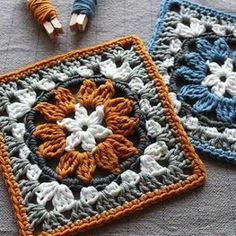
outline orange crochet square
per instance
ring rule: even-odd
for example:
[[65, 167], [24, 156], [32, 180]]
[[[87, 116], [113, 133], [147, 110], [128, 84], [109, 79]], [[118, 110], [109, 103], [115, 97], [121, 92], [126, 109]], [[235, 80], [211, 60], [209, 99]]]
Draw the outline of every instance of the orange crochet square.
[[129, 36], [86, 49], [72, 52], [45, 60], [17, 71], [0, 77], [0, 117], [1, 145], [0, 166], [10, 194], [14, 208], [20, 235], [49, 235], [54, 236], [75, 234], [109, 222], [168, 198], [173, 197], [203, 184], [205, 180], [205, 168], [190, 143], [174, 111], [166, 88], [143, 44], [136, 36]]

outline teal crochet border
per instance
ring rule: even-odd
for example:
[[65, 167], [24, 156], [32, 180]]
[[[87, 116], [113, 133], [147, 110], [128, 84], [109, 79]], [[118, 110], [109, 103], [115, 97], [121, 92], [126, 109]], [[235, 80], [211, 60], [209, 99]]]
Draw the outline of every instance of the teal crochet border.
[[[156, 46], [157, 41], [163, 31], [164, 23], [167, 15], [170, 10], [171, 7], [175, 4], [184, 6], [189, 8], [193, 10], [197, 10], [201, 13], [205, 14], [209, 14], [210, 13], [211, 15], [230, 20], [232, 20], [236, 21], [236, 15], [230, 13], [226, 13], [220, 10], [211, 9], [210, 7], [206, 7], [199, 4], [194, 3], [183, 0], [163, 0], [161, 4], [159, 13], [157, 17], [156, 23], [150, 40], [149, 40], [147, 48], [149, 53], [153, 57], [154, 50]], [[206, 143], [203, 143], [198, 140], [196, 140], [192, 139], [191, 141], [196, 150], [199, 154], [209, 156], [216, 159], [234, 164], [236, 164], [236, 152], [227, 151], [220, 148], [215, 147]]]
[[199, 4], [194, 3], [183, 0], [163, 0], [161, 4], [159, 13], [156, 19], [156, 23], [150, 40], [149, 40], [147, 48], [149, 53], [152, 54], [153, 50], [154, 50], [155, 44], [163, 28], [163, 23], [165, 19], [165, 17], [168, 12], [170, 8], [173, 4], [181, 4], [181, 5], [189, 7], [193, 9], [201, 11], [203, 13], [212, 13], [220, 17], [226, 17], [232, 20], [236, 20], [236, 15], [235, 15], [218, 10], [212, 9], [208, 7], [203, 6]]

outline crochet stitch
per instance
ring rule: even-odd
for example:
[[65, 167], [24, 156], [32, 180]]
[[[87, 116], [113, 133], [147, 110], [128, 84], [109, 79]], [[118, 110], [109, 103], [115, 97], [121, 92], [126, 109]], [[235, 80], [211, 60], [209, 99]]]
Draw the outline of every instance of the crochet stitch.
[[[69, 89], [59, 88], [54, 91], [56, 103], [56, 106], [46, 102], [39, 103], [35, 108], [49, 123], [38, 125], [34, 132], [34, 136], [44, 141], [38, 148], [40, 156], [47, 158], [61, 158], [56, 170], [59, 177], [65, 178], [76, 170], [78, 177], [86, 182], [90, 182], [97, 166], [108, 171], [115, 173], [120, 173], [118, 158], [124, 159], [138, 154], [138, 150], [134, 146], [126, 137], [133, 135], [138, 121], [138, 118], [130, 118], [126, 115], [132, 111], [132, 101], [125, 98], [111, 98], [115, 95], [115, 90], [110, 80], [97, 88], [96, 84], [90, 80], [85, 80], [76, 95], [78, 103], [74, 104], [75, 100]], [[65, 118], [65, 114], [70, 114], [71, 112], [75, 114], [74, 119], [70, 118]], [[95, 108], [92, 113], [88, 116], [88, 108]], [[76, 147], [81, 145], [81, 151], [76, 151]], [[70, 135], [66, 137], [66, 132], [70, 132]], [[107, 128], [102, 125], [103, 121], [107, 126]], [[103, 142], [97, 143], [99, 141]]]
[[10, 193], [18, 222], [20, 234], [25, 236], [40, 235], [69, 235], [87, 230], [111, 221], [160, 201], [180, 194], [203, 184], [205, 177], [205, 169], [190, 143], [173, 109], [165, 87], [151, 59], [145, 51], [142, 42], [134, 36], [130, 36], [102, 44], [95, 47], [73, 52], [46, 60], [18, 71], [1, 76], [0, 92], [1, 102], [0, 110], [1, 114], [0, 119], [1, 140], [0, 145], [0, 166]]
[[160, 13], [160, 18], [157, 22], [152, 38], [149, 44], [149, 51], [165, 81], [168, 86], [170, 95], [174, 106], [193, 144], [198, 151], [203, 154], [233, 163], [236, 163], [235, 135], [236, 131], [235, 123], [236, 121], [236, 60], [235, 43], [236, 31], [235, 25], [236, 21], [236, 17], [232, 15], [210, 9], [187, 1], [171, 0], [163, 1]]

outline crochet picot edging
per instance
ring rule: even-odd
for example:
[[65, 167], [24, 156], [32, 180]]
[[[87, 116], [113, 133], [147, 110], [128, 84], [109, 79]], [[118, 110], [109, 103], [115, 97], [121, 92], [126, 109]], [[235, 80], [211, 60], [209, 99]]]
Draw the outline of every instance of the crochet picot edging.
[[0, 94], [1, 100], [0, 113], [1, 144], [0, 166], [10, 193], [19, 227], [20, 235], [28, 236], [37, 235], [67, 235], [87, 230], [136, 211], [155, 203], [180, 194], [203, 184], [205, 177], [205, 169], [190, 143], [187, 136], [174, 111], [165, 86], [152, 61], [140, 40], [134, 35], [102, 44], [95, 47], [73, 52], [46, 60], [18, 71], [1, 76]]
[[160, 17], [157, 21], [152, 38], [149, 43], [149, 51], [168, 87], [169, 93], [175, 106], [175, 109], [183, 124], [193, 145], [199, 153], [203, 154], [229, 162], [236, 163], [236, 57], [235, 45], [236, 29], [236, 16], [207, 8], [187, 1], [173, 0], [165, 0], [162, 4], [160, 12]]

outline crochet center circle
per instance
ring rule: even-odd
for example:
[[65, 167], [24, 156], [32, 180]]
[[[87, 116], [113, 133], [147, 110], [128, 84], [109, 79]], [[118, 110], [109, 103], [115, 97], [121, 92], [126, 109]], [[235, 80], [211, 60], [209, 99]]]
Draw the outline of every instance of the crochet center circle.
[[69, 82], [66, 82], [50, 93], [47, 92], [42, 95], [33, 109], [26, 115], [26, 142], [32, 152], [30, 158], [33, 163], [37, 163], [43, 171], [44, 175], [43, 178], [49, 179], [54, 178], [70, 186], [76, 186], [80, 188], [86, 184], [103, 187], [109, 182], [117, 178], [118, 174], [127, 169], [134, 169], [138, 160], [137, 155], [142, 154], [147, 144], [146, 135], [144, 128], [144, 122], [136, 96], [127, 88], [126, 84], [103, 79], [99, 77], [93, 79], [75, 78]]

